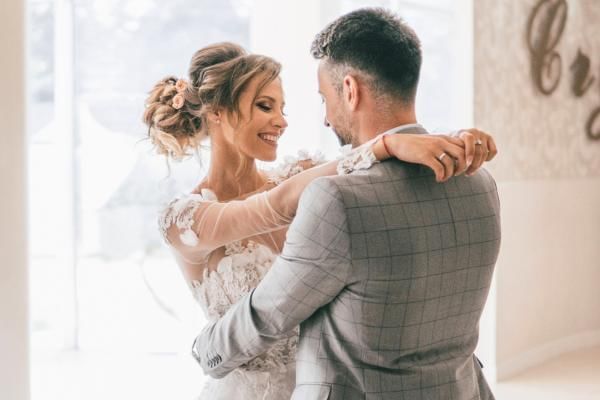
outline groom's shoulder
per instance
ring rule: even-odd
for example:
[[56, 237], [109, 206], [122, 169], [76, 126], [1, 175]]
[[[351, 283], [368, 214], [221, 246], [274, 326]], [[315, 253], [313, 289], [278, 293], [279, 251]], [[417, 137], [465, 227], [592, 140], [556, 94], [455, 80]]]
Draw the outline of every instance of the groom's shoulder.
[[374, 165], [369, 169], [346, 175], [332, 176], [319, 178], [315, 183], [329, 192], [335, 194], [337, 198], [341, 200], [345, 208], [372, 206], [379, 206], [397, 204], [399, 200], [406, 202], [416, 201], [424, 199], [437, 199], [475, 195], [496, 190], [496, 185], [491, 175], [482, 167], [473, 177], [457, 176], [441, 184], [436, 181], [434, 172], [426, 166], [408, 163], [392, 159]]
[[351, 190], [357, 187], [379, 186], [382, 185], [390, 186], [397, 182], [410, 180], [421, 177], [426, 179], [431, 178], [435, 181], [435, 176], [432, 170], [426, 167], [420, 165], [403, 162], [395, 159], [391, 159], [380, 163], [375, 164], [366, 170], [359, 170], [350, 174], [325, 177], [325, 179], [329, 180], [337, 186], [340, 191]]
[[392, 188], [404, 181], [409, 182], [413, 179], [419, 177], [430, 177], [432, 181], [436, 181], [433, 172], [426, 168], [418, 165], [406, 163], [395, 160], [390, 160], [382, 163], [378, 163], [365, 170], [360, 170], [347, 175], [338, 175], [319, 177], [309, 184], [302, 196], [302, 202], [339, 202], [347, 208], [367, 204], [377, 204], [384, 198], [397, 192]]

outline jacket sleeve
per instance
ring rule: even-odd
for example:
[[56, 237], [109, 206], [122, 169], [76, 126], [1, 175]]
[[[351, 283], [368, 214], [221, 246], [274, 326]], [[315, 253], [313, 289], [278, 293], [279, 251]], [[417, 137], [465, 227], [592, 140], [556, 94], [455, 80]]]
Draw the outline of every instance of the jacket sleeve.
[[234, 306], [219, 320], [207, 326], [196, 339], [193, 346], [193, 354], [205, 372], [215, 378], [219, 378], [268, 349], [271, 345], [313, 314], [316, 310], [332, 301], [345, 286], [351, 269], [350, 252], [350, 242], [344, 204], [338, 188], [330, 178], [319, 178], [309, 185], [300, 200], [297, 216], [290, 227], [283, 251], [258, 287]]

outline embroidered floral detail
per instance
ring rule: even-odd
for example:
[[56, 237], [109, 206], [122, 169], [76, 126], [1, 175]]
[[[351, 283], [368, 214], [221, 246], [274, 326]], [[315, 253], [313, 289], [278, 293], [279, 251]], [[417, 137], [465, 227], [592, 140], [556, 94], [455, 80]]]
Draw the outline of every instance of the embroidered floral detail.
[[[202, 307], [210, 320], [215, 320], [225, 314], [229, 308], [258, 285], [273, 263], [275, 258], [274, 254], [265, 246], [250, 241], [244, 246], [242, 242], [238, 241], [225, 246], [225, 256], [219, 263], [215, 271], [209, 272], [205, 269], [202, 282], [192, 281], [192, 290], [195, 298]], [[260, 371], [283, 370], [287, 364], [294, 362], [297, 343], [297, 331], [291, 336], [279, 341], [265, 353], [243, 365], [242, 369], [248, 371]]]
[[376, 158], [372, 150], [372, 146], [361, 146], [353, 149], [351, 145], [347, 145], [340, 148], [341, 156], [338, 163], [337, 169], [338, 175], [346, 175], [354, 173], [358, 173], [358, 171], [369, 169], [373, 164], [380, 162]]
[[164, 209], [159, 218], [159, 229], [165, 241], [170, 244], [171, 243], [168, 237], [168, 230], [174, 223], [180, 231], [179, 238], [184, 245], [191, 246], [196, 246], [198, 243], [198, 237], [192, 229], [194, 215], [201, 202], [205, 200], [202, 194], [186, 194], [170, 202], [168, 206]]
[[297, 156], [288, 156], [284, 157], [284, 161], [276, 168], [269, 172], [269, 182], [279, 185], [285, 180], [305, 170], [302, 165], [302, 161], [310, 161], [311, 166], [319, 165], [325, 162], [325, 158], [324, 154], [318, 151], [311, 155], [307, 150], [299, 150]]
[[270, 347], [266, 352], [242, 365], [239, 367], [248, 371], [268, 371], [277, 370], [282, 372], [286, 369], [288, 364], [295, 362], [295, 358], [298, 341], [298, 336], [299, 330], [296, 328], [293, 335], [291, 337], [280, 340]]
[[293, 360], [284, 367], [279, 369], [261, 370], [249, 370], [244, 367], [238, 368], [234, 370], [224, 378], [220, 379], [206, 379], [204, 387], [200, 395], [197, 399], [226, 400], [236, 399], [253, 400], [275, 400], [288, 399], [291, 397], [295, 387], [295, 363]]
[[[225, 255], [229, 256], [230, 255], [237, 254], [241, 254], [244, 250], [244, 246], [243, 246], [241, 241], [235, 241], [225, 246]], [[248, 248], [250, 248], [251, 243], [250, 242]]]

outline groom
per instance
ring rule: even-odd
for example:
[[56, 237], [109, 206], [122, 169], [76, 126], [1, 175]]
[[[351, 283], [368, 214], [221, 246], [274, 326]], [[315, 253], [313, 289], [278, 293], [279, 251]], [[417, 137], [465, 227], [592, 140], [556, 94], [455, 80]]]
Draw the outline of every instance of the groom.
[[[459, 176], [444, 183], [436, 183], [433, 173], [423, 166], [391, 160], [374, 166], [363, 174], [319, 178], [303, 194], [282, 253], [258, 287], [196, 338], [192, 351], [206, 373], [218, 379], [263, 352], [274, 342], [300, 324], [300, 335], [297, 356], [297, 383], [292, 399], [494, 399], [473, 353], [478, 339], [478, 324], [489, 290], [500, 243], [499, 203], [494, 179], [483, 168], [470, 177]], [[316, 36], [311, 52], [320, 62], [318, 73], [320, 92], [326, 104], [326, 123], [332, 127], [342, 142], [359, 145], [382, 133], [427, 133], [416, 121], [414, 105], [421, 60], [420, 43], [413, 30], [392, 14], [380, 9], [362, 9], [340, 17]], [[441, 153], [437, 158], [444, 163], [450, 157]]]

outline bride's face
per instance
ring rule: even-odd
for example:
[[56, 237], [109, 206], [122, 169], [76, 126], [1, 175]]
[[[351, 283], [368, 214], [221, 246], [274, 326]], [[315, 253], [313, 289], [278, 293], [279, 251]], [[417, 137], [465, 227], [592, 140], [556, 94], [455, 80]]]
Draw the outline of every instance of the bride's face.
[[238, 148], [240, 152], [251, 158], [266, 161], [272, 161], [276, 159], [277, 142], [287, 126], [287, 122], [284, 115], [284, 97], [280, 78], [275, 79], [266, 85], [257, 93], [257, 90], [265, 78], [259, 75], [249, 82], [248, 86], [240, 96], [239, 105], [240, 114], [238, 119], [229, 112], [224, 119], [223, 132], [227, 140]]

